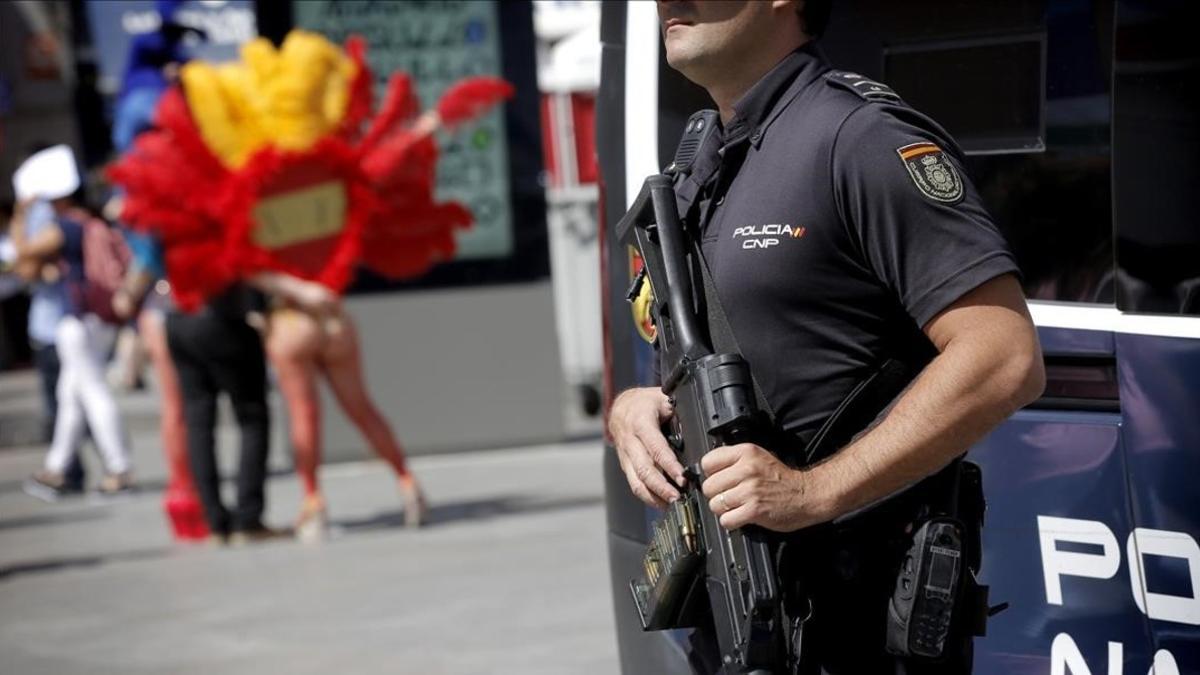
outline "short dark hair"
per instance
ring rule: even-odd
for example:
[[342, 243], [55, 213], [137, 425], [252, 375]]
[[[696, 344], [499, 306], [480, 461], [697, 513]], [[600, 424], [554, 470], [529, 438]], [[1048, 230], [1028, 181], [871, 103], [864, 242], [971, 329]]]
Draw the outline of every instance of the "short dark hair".
[[798, 11], [801, 18], [805, 33], [811, 38], [817, 38], [823, 35], [828, 24], [832, 8], [833, 0], [804, 0]]

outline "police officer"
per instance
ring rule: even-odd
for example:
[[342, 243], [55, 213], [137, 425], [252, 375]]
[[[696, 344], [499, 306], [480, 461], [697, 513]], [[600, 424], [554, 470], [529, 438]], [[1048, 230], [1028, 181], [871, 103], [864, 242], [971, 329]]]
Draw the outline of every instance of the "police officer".
[[[702, 492], [726, 529], [754, 524], [781, 533], [825, 524], [865, 508], [941, 470], [1017, 409], [1037, 398], [1045, 385], [1040, 350], [1017, 276], [1017, 265], [964, 172], [962, 154], [946, 132], [882, 84], [830, 67], [814, 43], [828, 17], [830, 0], [730, 1], [658, 0], [658, 8], [668, 64], [707, 90], [719, 109], [718, 127], [676, 185], [685, 225], [697, 232], [721, 305], [777, 421], [799, 444], [811, 436], [853, 388], [887, 358], [915, 364], [919, 374], [877, 422], [822, 462], [802, 467], [782, 459], [797, 448], [763, 448], [751, 443], [719, 448], [704, 457]], [[673, 411], [660, 389], [627, 389], [614, 402], [608, 423], [631, 489], [643, 502], [660, 507], [679, 498], [684, 472], [659, 429]], [[884, 595], [855, 614], [816, 605], [809, 628], [826, 639], [806, 641], [806, 650], [830, 673], [925, 672], [917, 662], [894, 663], [883, 647]], [[969, 670], [969, 657], [944, 672]]]

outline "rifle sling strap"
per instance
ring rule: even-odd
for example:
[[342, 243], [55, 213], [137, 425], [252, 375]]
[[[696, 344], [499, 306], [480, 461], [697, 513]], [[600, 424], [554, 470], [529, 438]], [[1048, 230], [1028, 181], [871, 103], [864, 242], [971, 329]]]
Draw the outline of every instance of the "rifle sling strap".
[[[707, 326], [714, 353], [735, 353], [745, 357], [745, 352], [741, 349], [725, 312], [699, 241], [697, 237], [689, 237], [696, 266], [699, 270], [703, 286], [702, 300], [707, 321]], [[766, 397], [751, 369], [751, 379], [758, 407], [767, 414], [772, 423], [777, 420], [775, 411]]]

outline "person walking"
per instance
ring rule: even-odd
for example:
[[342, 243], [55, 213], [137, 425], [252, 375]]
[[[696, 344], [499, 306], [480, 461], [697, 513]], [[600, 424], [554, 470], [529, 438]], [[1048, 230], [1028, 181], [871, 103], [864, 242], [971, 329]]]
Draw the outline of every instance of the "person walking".
[[[17, 268], [27, 275], [41, 274], [48, 266], [52, 274], [61, 274], [64, 312], [55, 329], [56, 354], [61, 365], [56, 388], [57, 411], [51, 444], [42, 469], [34, 473], [26, 483], [27, 490], [46, 499], [54, 500], [71, 489], [65, 473], [78, 452], [84, 433], [89, 427], [102, 457], [106, 472], [99, 487], [101, 494], [117, 494], [133, 488], [132, 467], [128, 443], [117, 405], [105, 379], [105, 365], [115, 337], [115, 327], [96, 314], [86, 301], [89, 283], [84, 275], [84, 249], [85, 227], [108, 228], [98, 217], [80, 208], [71, 196], [55, 196], [49, 201], [54, 213], [54, 221], [32, 237], [22, 237], [17, 243]], [[31, 202], [25, 201], [18, 205], [13, 220], [21, 227]]]
[[[244, 283], [234, 284], [193, 313], [172, 310], [166, 318], [167, 345], [177, 372], [182, 393], [190, 467], [214, 542], [240, 544], [277, 537], [285, 533], [267, 527], [262, 521], [266, 505], [265, 488], [271, 419], [267, 402], [266, 358], [261, 335], [247, 320], [249, 315], [263, 312], [263, 292], [280, 295], [316, 314], [327, 312], [337, 303], [336, 295], [321, 285], [273, 273], [261, 273]], [[235, 508], [226, 508], [220, 494], [220, 480], [215, 451], [216, 399], [221, 392], [228, 395], [241, 434]]]
[[[56, 260], [40, 262], [29, 257], [19, 265], [15, 259], [17, 243], [38, 237], [42, 231], [54, 226], [54, 210], [47, 201], [35, 198], [24, 203], [19, 212], [14, 203], [14, 210], [10, 217], [10, 236], [14, 257], [13, 265], [17, 275], [29, 285], [30, 301], [26, 322], [26, 330], [34, 364], [38, 373], [42, 403], [41, 440], [46, 443], [52, 442], [58, 411], [57, 388], [61, 367], [55, 342], [58, 324], [66, 312], [66, 292]], [[79, 456], [74, 455], [66, 468], [62, 487], [54, 496], [83, 493], [86, 473]], [[46, 493], [35, 488], [36, 495], [41, 496]], [[49, 147], [39, 144], [38, 149]]]
[[[269, 411], [266, 398], [267, 387], [265, 358], [259, 334], [246, 321], [246, 316], [261, 301], [250, 288], [239, 284], [227, 290], [192, 314], [172, 310], [166, 317], [166, 339], [169, 353], [178, 375], [190, 468], [212, 538], [217, 543], [240, 543], [277, 536], [261, 522], [265, 504], [264, 490], [269, 444]], [[240, 434], [240, 453], [237, 478], [236, 506], [232, 511], [225, 506], [221, 497], [214, 435], [217, 398], [223, 392], [228, 395]]]
[[419, 527], [425, 518], [427, 506], [417, 480], [407, 465], [404, 451], [387, 421], [374, 404], [364, 379], [357, 328], [338, 302], [328, 313], [318, 314], [280, 298], [268, 319], [266, 338], [267, 353], [278, 377], [279, 387], [289, 410], [290, 436], [305, 496], [296, 523], [297, 536], [304, 541], [321, 540], [329, 529], [326, 504], [318, 483], [318, 471], [321, 459], [321, 404], [317, 388], [320, 378], [328, 383], [341, 408], [367, 440], [374, 452], [391, 466], [397, 477], [404, 502], [405, 525], [409, 527]]

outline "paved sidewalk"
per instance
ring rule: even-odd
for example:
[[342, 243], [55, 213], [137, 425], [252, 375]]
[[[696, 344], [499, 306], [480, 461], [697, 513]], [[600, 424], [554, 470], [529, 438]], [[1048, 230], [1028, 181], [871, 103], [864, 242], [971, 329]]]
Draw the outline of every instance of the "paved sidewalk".
[[[325, 466], [322, 477], [336, 530], [334, 538], [318, 546], [285, 541], [231, 550], [171, 543], [160, 507], [163, 474], [154, 434], [145, 428], [133, 434], [139, 477], [149, 488], [122, 501], [102, 502], [86, 497], [47, 505], [23, 494], [19, 483], [40, 461], [42, 448], [0, 449], [0, 672], [14, 674], [139, 673], [614, 673], [618, 670], [605, 545], [599, 442], [420, 457], [410, 460], [424, 483], [433, 509], [429, 528], [405, 531], [399, 496], [386, 466], [374, 461]], [[275, 474], [268, 484], [268, 523], [286, 525], [298, 509], [299, 489], [283, 452], [271, 456]], [[233, 439], [227, 428], [220, 434], [227, 448]]]

